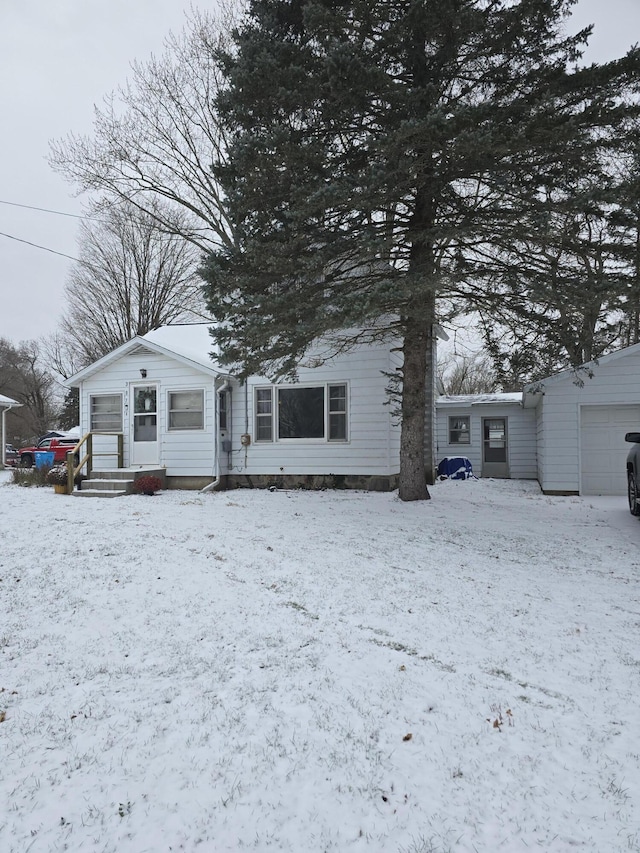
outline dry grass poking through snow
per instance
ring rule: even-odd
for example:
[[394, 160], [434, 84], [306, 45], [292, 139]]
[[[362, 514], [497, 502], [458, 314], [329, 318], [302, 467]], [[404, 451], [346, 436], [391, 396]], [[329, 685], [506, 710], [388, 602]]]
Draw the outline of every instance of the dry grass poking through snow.
[[211, 851], [294, 851], [298, 853], [487, 853], [640, 850], [640, 524], [628, 514], [623, 499], [547, 498], [531, 483], [480, 481], [438, 484], [431, 503], [402, 505], [393, 494], [236, 492], [210, 495], [176, 492], [106, 501], [85, 501], [10, 485], [0, 486], [0, 846], [3, 853]]

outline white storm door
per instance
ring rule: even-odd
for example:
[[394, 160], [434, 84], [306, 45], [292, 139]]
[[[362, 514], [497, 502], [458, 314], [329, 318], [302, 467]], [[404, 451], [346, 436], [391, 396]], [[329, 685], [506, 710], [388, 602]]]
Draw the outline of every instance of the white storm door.
[[131, 387], [131, 397], [132, 403], [130, 407], [131, 427], [131, 453], [130, 466], [144, 466], [157, 465], [159, 460], [158, 435], [158, 389], [156, 385], [136, 385]]
[[482, 418], [483, 430], [483, 453], [482, 476], [492, 478], [509, 478], [507, 423], [507, 418], [503, 417]]

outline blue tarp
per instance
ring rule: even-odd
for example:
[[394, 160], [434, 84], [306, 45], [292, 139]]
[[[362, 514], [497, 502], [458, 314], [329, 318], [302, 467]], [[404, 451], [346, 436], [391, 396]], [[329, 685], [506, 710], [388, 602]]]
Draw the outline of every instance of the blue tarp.
[[465, 457], [445, 457], [440, 462], [438, 466], [438, 474], [441, 479], [468, 479], [474, 477], [471, 462]]

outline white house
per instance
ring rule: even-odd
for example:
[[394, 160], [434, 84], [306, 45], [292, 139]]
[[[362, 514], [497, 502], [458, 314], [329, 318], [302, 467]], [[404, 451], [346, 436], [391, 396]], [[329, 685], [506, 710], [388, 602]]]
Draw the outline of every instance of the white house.
[[624, 439], [626, 432], [640, 431], [640, 343], [607, 355], [576, 370], [568, 370], [526, 387], [522, 396], [525, 409], [536, 414], [537, 476], [543, 491], [550, 494], [621, 495], [627, 491], [625, 459], [630, 446]]
[[[80, 390], [80, 432], [112, 433], [93, 436], [94, 471], [118, 467], [117, 444], [113, 434], [122, 433], [122, 466], [137, 469], [163, 468], [169, 486], [195, 488], [218, 482], [222, 485], [345, 485], [376, 489], [396, 488], [398, 476], [400, 428], [389, 404], [387, 390], [388, 376], [398, 365], [398, 355], [389, 344], [362, 345], [348, 353], [340, 354], [318, 367], [300, 367], [297, 381], [273, 383], [264, 377], [252, 376], [243, 384], [209, 357], [214, 348], [207, 324], [166, 326], [131, 340], [70, 378], [67, 384]], [[310, 364], [321, 355], [319, 350], [308, 355]]]
[[[67, 384], [80, 390], [80, 433], [110, 433], [93, 437], [93, 468], [162, 469], [170, 486], [197, 488], [210, 486], [269, 485], [345, 486], [375, 489], [395, 489], [399, 472], [400, 426], [389, 403], [388, 378], [400, 366], [400, 356], [391, 342], [363, 345], [324, 361], [319, 344], [299, 369], [297, 381], [272, 383], [267, 377], [252, 376], [243, 384], [209, 356], [214, 348], [207, 323], [168, 326], [134, 338], [72, 377]], [[522, 393], [440, 397], [436, 400], [436, 464], [445, 457], [466, 457], [477, 476], [537, 480], [548, 494], [626, 494], [625, 432], [640, 431], [640, 344], [619, 351], [575, 371], [566, 371], [526, 387]], [[114, 435], [122, 436], [119, 448]]]
[[536, 425], [535, 412], [523, 407], [523, 393], [498, 393], [494, 394], [440, 396], [436, 402], [436, 461], [440, 462], [444, 458], [463, 457], [469, 460], [476, 476], [521, 479], [537, 479], [536, 444]]

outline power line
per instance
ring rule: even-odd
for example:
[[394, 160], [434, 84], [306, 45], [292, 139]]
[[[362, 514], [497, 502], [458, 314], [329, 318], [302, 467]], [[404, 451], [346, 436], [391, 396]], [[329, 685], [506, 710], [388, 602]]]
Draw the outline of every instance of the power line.
[[0, 231], [0, 235], [8, 238], [51, 253], [64, 257], [78, 263], [85, 263], [76, 258], [61, 252], [49, 248], [9, 234]]
[[2, 204], [27, 209], [63, 216], [84, 220], [87, 219], [91, 219], [91, 217], [87, 217], [80, 215], [34, 206], [12, 202], [4, 200], [0, 200], [0, 204]]

